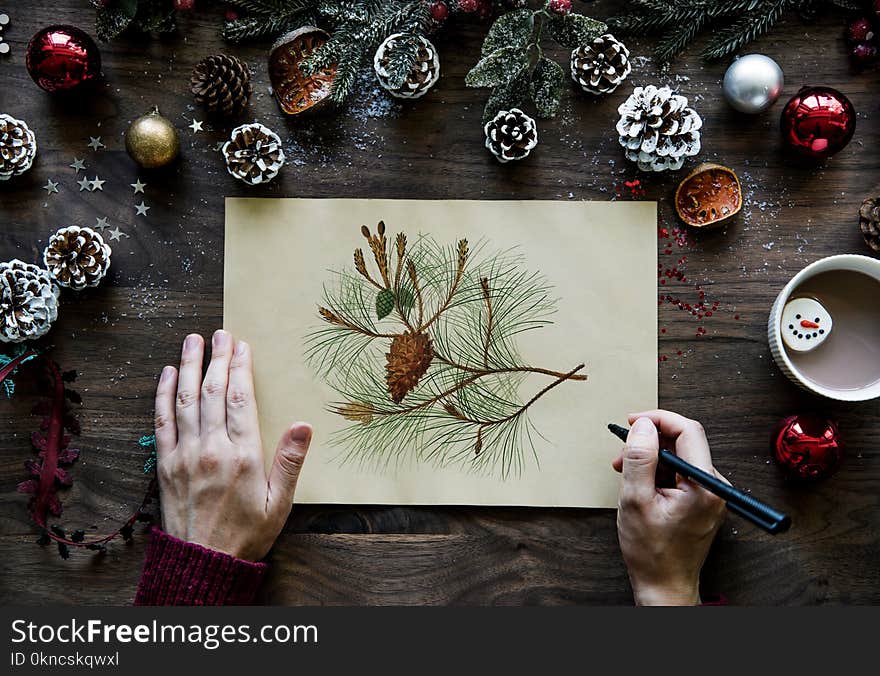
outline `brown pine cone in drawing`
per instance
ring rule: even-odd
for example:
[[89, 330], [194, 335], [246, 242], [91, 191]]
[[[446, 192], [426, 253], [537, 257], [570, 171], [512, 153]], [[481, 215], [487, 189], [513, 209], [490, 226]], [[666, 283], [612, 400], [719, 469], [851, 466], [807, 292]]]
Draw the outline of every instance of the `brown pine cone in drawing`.
[[4, 181], [24, 173], [31, 167], [36, 153], [37, 147], [35, 136], [26, 123], [6, 114], [0, 114], [0, 181]]
[[47, 272], [41, 268], [16, 259], [11, 261], [0, 263], [0, 342], [11, 342], [15, 343], [38, 338], [48, 333], [58, 314], [59, 288]]
[[101, 235], [96, 231], [86, 227], [71, 226], [59, 230], [51, 237], [43, 255], [44, 264], [52, 277], [62, 286], [77, 290], [97, 286], [106, 274], [110, 266], [111, 248], [104, 241]]
[[862, 204], [859, 211], [859, 224], [861, 232], [866, 243], [874, 251], [880, 252], [880, 198], [874, 197], [868, 197]]
[[608, 33], [596, 38], [589, 44], [578, 47], [572, 51], [570, 61], [572, 79], [579, 84], [584, 91], [596, 95], [608, 94], [614, 91], [630, 73], [632, 68], [629, 58], [629, 52], [625, 45]]
[[252, 93], [251, 76], [247, 65], [236, 57], [223, 54], [217, 54], [206, 57], [195, 66], [191, 78], [191, 90], [197, 103], [209, 113], [227, 117], [235, 117], [241, 114], [247, 107]]
[[397, 404], [401, 403], [405, 396], [417, 385], [419, 380], [427, 371], [431, 364], [434, 355], [432, 340], [427, 334], [407, 332], [395, 336], [392, 341], [390, 350], [387, 354], [386, 375], [387, 386], [392, 399]]
[[230, 140], [225, 143], [221, 151], [224, 156], [229, 174], [251, 185], [255, 185], [268, 182], [278, 174], [285, 161], [280, 137], [267, 127], [259, 123], [240, 125], [232, 131]]

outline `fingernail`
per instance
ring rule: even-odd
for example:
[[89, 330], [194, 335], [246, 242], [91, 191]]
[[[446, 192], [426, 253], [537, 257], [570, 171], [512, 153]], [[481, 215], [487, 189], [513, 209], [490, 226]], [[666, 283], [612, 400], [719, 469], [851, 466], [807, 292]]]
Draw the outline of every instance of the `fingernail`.
[[227, 346], [229, 341], [230, 335], [229, 333], [221, 329], [214, 332], [212, 339], [212, 348], [223, 348]]
[[184, 353], [194, 350], [198, 344], [199, 336], [195, 334], [191, 334], [185, 339], [183, 349]]
[[164, 382], [170, 377], [174, 367], [169, 366], [165, 366], [162, 371], [160, 377], [160, 383]]
[[655, 432], [655, 428], [653, 423], [649, 418], [643, 417], [639, 417], [633, 424], [631, 430], [635, 433], [641, 435], [651, 434]]
[[298, 423], [290, 430], [290, 439], [294, 444], [304, 445], [309, 443], [312, 435], [312, 429], [310, 425], [303, 423]]
[[234, 352], [234, 356], [239, 357], [244, 356], [247, 350], [247, 344], [243, 341], [236, 341]]

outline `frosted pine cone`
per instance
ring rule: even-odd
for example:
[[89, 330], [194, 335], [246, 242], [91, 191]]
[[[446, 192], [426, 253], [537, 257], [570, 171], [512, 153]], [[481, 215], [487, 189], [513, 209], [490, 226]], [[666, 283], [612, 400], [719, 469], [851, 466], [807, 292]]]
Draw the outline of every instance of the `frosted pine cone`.
[[278, 174], [285, 161], [280, 137], [270, 129], [258, 123], [240, 125], [232, 131], [230, 140], [223, 145], [222, 151], [230, 174], [251, 185], [255, 185], [268, 182]]
[[246, 110], [252, 92], [251, 77], [247, 65], [236, 57], [223, 54], [217, 54], [206, 57], [195, 66], [191, 78], [191, 90], [197, 103], [203, 106], [207, 113], [227, 117], [236, 117]]
[[427, 334], [406, 332], [395, 336], [392, 341], [387, 357], [386, 370], [386, 381], [392, 400], [399, 404], [410, 391], [415, 387], [422, 376], [428, 371], [434, 355], [432, 340]]
[[405, 76], [401, 83], [395, 82], [394, 62], [391, 57], [395, 49], [400, 49], [400, 42], [414, 38], [401, 33], [397, 33], [389, 36], [378, 48], [374, 57], [374, 69], [380, 85], [394, 96], [400, 98], [419, 98], [428, 92], [436, 83], [440, 76], [440, 65], [438, 51], [431, 42], [422, 36], [416, 36], [419, 42], [415, 65]]
[[584, 91], [596, 95], [608, 94], [614, 91], [630, 73], [632, 68], [629, 58], [629, 50], [611, 34], [605, 34], [596, 38], [589, 44], [578, 47], [572, 51], [570, 61], [572, 78]]
[[484, 130], [486, 137], [485, 145], [496, 157], [502, 163], [525, 158], [537, 144], [538, 140], [537, 131], [535, 120], [516, 107], [508, 111], [501, 110], [492, 120], [485, 124]]
[[680, 170], [685, 157], [696, 155], [701, 149], [700, 134], [701, 118], [689, 105], [686, 97], [676, 94], [667, 86], [659, 88], [653, 85], [636, 87], [631, 95], [618, 109], [620, 118], [616, 126], [620, 145], [624, 147], [627, 159], [638, 163], [639, 170], [648, 171]]
[[0, 341], [16, 343], [41, 337], [49, 331], [53, 322], [57, 319], [60, 291], [48, 273], [41, 268], [16, 259], [11, 261], [0, 263]]
[[862, 204], [859, 211], [859, 220], [860, 230], [866, 243], [870, 247], [875, 251], [880, 252], [880, 199], [876, 198], [866, 198]]
[[25, 122], [6, 114], [0, 114], [0, 181], [8, 180], [13, 177], [24, 173], [31, 167], [37, 150], [36, 137]]
[[77, 290], [97, 286], [106, 274], [110, 266], [111, 248], [104, 241], [101, 235], [96, 231], [85, 227], [71, 226], [59, 230], [51, 237], [43, 255], [44, 264], [52, 277], [62, 286]]

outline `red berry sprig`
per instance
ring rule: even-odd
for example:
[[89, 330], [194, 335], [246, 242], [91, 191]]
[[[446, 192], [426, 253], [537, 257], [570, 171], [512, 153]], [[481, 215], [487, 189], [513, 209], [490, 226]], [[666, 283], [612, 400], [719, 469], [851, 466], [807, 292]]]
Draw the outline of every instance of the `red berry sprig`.
[[848, 24], [845, 34], [850, 47], [850, 58], [853, 65], [859, 70], [877, 61], [878, 51], [878, 36], [875, 28], [876, 22], [880, 21], [880, 0], [875, 0], [872, 4], [873, 16], [862, 16], [855, 19]]
[[549, 5], [550, 11], [560, 15], [566, 15], [570, 13], [572, 9], [572, 4], [571, 0], [550, 0]]

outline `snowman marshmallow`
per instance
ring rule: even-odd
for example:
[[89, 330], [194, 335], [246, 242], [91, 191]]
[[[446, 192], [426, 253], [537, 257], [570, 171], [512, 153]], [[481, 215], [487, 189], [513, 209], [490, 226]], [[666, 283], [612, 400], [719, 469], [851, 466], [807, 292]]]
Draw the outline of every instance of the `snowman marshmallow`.
[[830, 334], [833, 323], [830, 314], [818, 301], [812, 298], [803, 297], [790, 300], [784, 308], [781, 319], [781, 331], [785, 345], [794, 351], [803, 352], [813, 350], [824, 342]]

